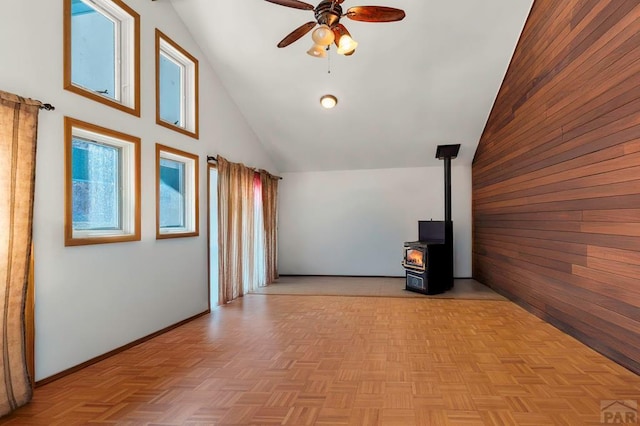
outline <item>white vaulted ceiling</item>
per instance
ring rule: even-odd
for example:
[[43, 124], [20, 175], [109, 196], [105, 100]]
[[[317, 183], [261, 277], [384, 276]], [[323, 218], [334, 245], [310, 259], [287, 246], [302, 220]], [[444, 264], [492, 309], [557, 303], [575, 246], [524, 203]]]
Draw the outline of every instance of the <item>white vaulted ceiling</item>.
[[[312, 43], [310, 33], [286, 48], [276, 48], [277, 43], [295, 28], [313, 19], [313, 12], [284, 7], [261, 0], [170, 0], [199, 44], [216, 72], [281, 172], [415, 167], [439, 164], [435, 157], [436, 145], [460, 143], [462, 147], [457, 163], [470, 163], [529, 11], [534, 0], [344, 0], [343, 10], [360, 5], [382, 5], [406, 10], [406, 19], [393, 23], [367, 23], [341, 19], [359, 45], [355, 54], [349, 57], [337, 55], [333, 48], [329, 59], [318, 59], [305, 54]], [[330, 111], [320, 108], [319, 98], [328, 92], [339, 98], [338, 106]], [[201, 120], [206, 120], [206, 111], [201, 111]]]

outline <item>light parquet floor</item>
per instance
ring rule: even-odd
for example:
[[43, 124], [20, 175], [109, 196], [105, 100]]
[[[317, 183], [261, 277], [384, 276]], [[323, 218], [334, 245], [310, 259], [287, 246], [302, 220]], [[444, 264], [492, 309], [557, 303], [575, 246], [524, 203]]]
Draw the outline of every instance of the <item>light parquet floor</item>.
[[160, 425], [463, 425], [600, 425], [600, 400], [640, 400], [640, 377], [602, 356], [508, 301], [319, 296], [249, 295], [188, 324], [67, 377], [36, 389], [33, 401], [0, 423], [15, 425], [137, 424]]

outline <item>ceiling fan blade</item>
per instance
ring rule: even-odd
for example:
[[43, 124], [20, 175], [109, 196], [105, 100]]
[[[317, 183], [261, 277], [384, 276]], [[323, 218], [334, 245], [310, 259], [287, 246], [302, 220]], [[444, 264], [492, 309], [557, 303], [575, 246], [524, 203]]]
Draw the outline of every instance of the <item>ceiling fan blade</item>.
[[311, 21], [302, 25], [293, 31], [288, 35], [281, 41], [276, 45], [280, 48], [286, 47], [299, 39], [313, 29], [317, 24], [315, 21]]
[[300, 9], [305, 10], [314, 10], [314, 6], [310, 4], [301, 1], [295, 0], [264, 0], [275, 4], [276, 4], [288, 7]]
[[389, 7], [379, 6], [358, 6], [348, 9], [346, 15], [347, 17], [353, 20], [367, 22], [387, 22], [400, 21], [405, 17], [405, 13], [403, 10]]

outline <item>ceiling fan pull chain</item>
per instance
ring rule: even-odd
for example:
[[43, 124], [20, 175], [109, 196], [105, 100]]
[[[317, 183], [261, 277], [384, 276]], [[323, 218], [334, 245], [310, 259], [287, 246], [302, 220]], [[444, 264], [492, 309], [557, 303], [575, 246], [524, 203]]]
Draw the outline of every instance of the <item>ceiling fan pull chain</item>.
[[328, 45], [326, 49], [328, 52], [328, 56], [327, 54], [328, 62], [328, 74], [332, 73], [331, 72], [331, 51], [329, 46]]

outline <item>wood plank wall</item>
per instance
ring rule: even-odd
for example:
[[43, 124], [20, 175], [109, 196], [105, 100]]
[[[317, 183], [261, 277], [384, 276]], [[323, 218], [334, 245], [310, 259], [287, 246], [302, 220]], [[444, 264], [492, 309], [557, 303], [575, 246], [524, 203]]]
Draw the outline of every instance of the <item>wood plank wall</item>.
[[534, 313], [633, 371], [640, 374], [640, 0], [536, 0], [533, 6], [481, 139], [473, 164], [473, 274], [476, 279], [494, 288]]

